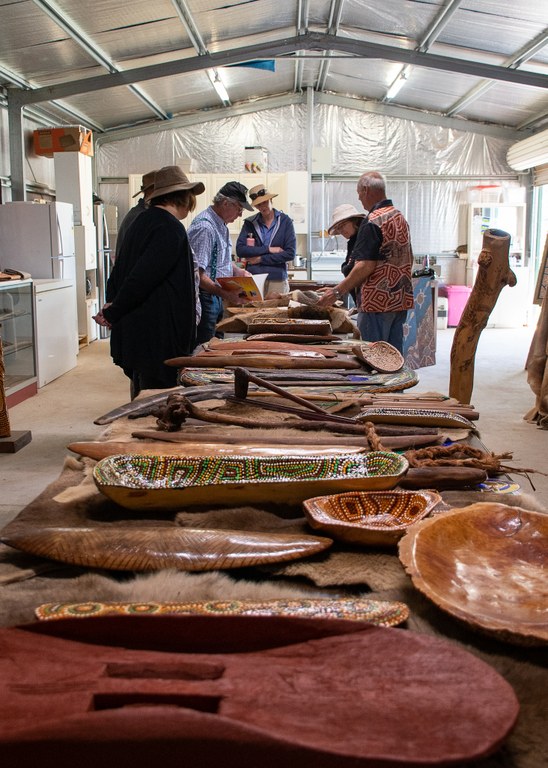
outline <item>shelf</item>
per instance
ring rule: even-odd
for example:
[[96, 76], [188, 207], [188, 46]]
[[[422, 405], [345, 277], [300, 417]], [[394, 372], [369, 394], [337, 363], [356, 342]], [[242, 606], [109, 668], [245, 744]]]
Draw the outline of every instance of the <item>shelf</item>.
[[33, 346], [33, 338], [28, 338], [26, 339], [21, 339], [15, 343], [6, 341], [2, 341], [4, 356], [16, 353], [25, 349], [32, 348]]
[[17, 311], [5, 310], [0, 310], [0, 324], [7, 320], [25, 316], [31, 314], [24, 310]]
[[4, 368], [4, 386], [8, 408], [35, 394], [37, 389], [36, 378], [33, 297], [33, 285], [31, 280], [0, 283], [0, 337], [2, 341]]

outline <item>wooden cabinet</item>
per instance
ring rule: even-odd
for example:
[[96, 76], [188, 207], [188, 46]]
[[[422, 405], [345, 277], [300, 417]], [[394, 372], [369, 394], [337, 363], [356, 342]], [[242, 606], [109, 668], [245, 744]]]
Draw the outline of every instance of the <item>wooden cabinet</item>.
[[0, 335], [2, 339], [4, 363], [4, 385], [8, 408], [13, 406], [37, 392], [37, 383], [35, 357], [35, 330], [33, 307], [33, 292], [31, 279], [20, 281], [8, 281], [0, 283]]

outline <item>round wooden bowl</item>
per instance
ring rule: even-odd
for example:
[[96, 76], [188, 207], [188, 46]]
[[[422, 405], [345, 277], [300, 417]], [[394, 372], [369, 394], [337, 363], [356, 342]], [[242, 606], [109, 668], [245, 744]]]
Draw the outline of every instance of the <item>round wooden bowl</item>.
[[404, 364], [404, 359], [401, 353], [392, 345], [382, 340], [377, 342], [359, 344], [355, 345], [352, 349], [356, 357], [373, 369], [381, 373], [394, 373], [400, 370]]
[[427, 516], [441, 500], [441, 496], [433, 491], [395, 491], [351, 492], [311, 498], [303, 502], [304, 512], [311, 527], [327, 532], [335, 539], [357, 544], [378, 546], [395, 545], [410, 526]]
[[548, 515], [498, 503], [477, 503], [420, 522], [409, 529], [399, 543], [399, 557], [416, 587], [441, 608], [474, 628], [497, 636], [503, 640], [520, 644], [545, 645], [548, 640]]

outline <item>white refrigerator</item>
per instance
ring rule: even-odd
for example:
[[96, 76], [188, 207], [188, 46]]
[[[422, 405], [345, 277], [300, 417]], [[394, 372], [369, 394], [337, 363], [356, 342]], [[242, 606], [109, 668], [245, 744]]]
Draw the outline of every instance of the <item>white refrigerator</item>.
[[10, 268], [29, 273], [32, 278], [72, 280], [76, 283], [76, 268], [73, 211], [72, 203], [56, 202], [43, 203], [21, 202], [11, 202], [0, 205], [0, 268]]

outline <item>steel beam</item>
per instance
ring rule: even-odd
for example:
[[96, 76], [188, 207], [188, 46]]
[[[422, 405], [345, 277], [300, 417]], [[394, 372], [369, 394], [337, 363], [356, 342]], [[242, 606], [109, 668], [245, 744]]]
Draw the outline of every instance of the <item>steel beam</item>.
[[495, 65], [406, 49], [315, 32], [307, 32], [294, 37], [256, 44], [239, 48], [186, 58], [78, 80], [40, 88], [32, 91], [12, 91], [12, 102], [22, 106], [125, 85], [218, 67], [241, 63], [259, 58], [276, 58], [302, 50], [325, 51], [340, 51], [356, 58], [375, 58], [484, 78], [541, 88], [548, 88], [548, 76], [530, 71], [517, 70]]

